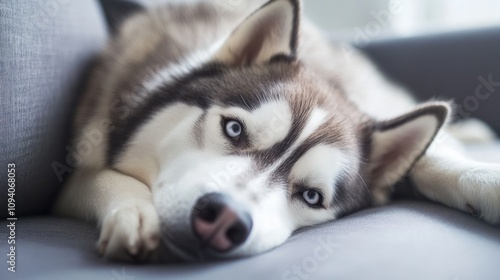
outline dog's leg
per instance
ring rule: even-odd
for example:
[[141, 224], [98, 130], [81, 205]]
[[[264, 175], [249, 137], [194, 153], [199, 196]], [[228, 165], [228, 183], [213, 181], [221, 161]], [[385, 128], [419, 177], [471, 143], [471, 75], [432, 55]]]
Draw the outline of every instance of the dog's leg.
[[418, 191], [430, 199], [471, 214], [492, 223], [500, 223], [500, 164], [482, 163], [471, 160], [464, 156], [463, 149], [459, 143], [448, 134], [444, 133], [438, 137], [425, 154], [415, 165], [410, 175]]
[[149, 187], [136, 179], [113, 170], [106, 169], [100, 171], [86, 172], [80, 171], [71, 178], [55, 206], [55, 212], [60, 214], [74, 216], [98, 222], [100, 229], [100, 235], [97, 246], [99, 251], [105, 258], [125, 261], [140, 260], [146, 259], [158, 246], [160, 238], [159, 219], [152, 201], [152, 194]]

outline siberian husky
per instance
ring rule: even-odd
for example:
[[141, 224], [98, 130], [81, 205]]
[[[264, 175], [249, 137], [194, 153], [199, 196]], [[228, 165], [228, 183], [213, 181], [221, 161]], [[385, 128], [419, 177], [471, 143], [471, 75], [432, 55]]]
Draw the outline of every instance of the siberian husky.
[[247, 256], [265, 251], [281, 244], [297, 229], [336, 219], [360, 209], [389, 202], [392, 186], [407, 175], [418, 192], [432, 200], [474, 215], [491, 223], [500, 222], [500, 165], [479, 163], [464, 157], [459, 141], [447, 131], [452, 108], [449, 102], [433, 101], [418, 105], [405, 90], [387, 81], [363, 55], [351, 48], [347, 57], [344, 46], [333, 45], [323, 38], [301, 15], [301, 3], [297, 0], [275, 0], [271, 1], [236, 1], [239, 5], [224, 4], [220, 1], [179, 3], [142, 11], [127, 20], [102, 54], [76, 115], [74, 144], [78, 167], [67, 183], [55, 206], [56, 213], [94, 221], [100, 226], [98, 250], [106, 258], [116, 260], [153, 260], [165, 251], [179, 259], [189, 261]]

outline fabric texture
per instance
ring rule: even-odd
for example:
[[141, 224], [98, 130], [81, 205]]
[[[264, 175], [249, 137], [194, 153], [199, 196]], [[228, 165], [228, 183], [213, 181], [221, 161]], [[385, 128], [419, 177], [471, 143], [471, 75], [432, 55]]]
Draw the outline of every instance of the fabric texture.
[[[16, 164], [16, 215], [39, 214], [47, 211], [61, 183], [53, 167], [70, 168], [65, 157], [71, 152], [67, 150], [70, 123], [76, 101], [84, 83], [85, 71], [106, 40], [106, 27], [97, 1], [50, 1], [42, 0], [32, 1], [2, 0], [0, 4], [0, 86], [1, 102], [0, 123], [1, 127], [0, 140], [0, 189], [0, 197], [7, 198], [7, 163]], [[6, 199], [1, 199], [0, 217], [4, 218], [7, 214]], [[67, 169], [58, 169], [62, 178], [67, 178]]]

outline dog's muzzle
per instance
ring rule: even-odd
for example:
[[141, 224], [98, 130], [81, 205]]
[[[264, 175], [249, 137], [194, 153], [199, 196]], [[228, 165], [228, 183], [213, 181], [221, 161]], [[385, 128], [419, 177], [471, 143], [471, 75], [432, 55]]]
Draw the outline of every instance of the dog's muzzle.
[[203, 245], [217, 252], [226, 252], [244, 243], [251, 231], [253, 223], [251, 216], [248, 211], [240, 206], [228, 195], [220, 193], [209, 193], [198, 199], [194, 207], [191, 217], [191, 224], [194, 235], [198, 238]]

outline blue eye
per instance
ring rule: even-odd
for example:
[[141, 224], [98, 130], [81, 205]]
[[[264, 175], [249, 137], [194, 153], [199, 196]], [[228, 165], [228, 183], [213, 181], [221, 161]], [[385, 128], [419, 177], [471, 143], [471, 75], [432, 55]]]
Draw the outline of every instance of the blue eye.
[[232, 120], [230, 120], [226, 122], [225, 127], [225, 132], [228, 137], [232, 138], [236, 138], [240, 136], [242, 132], [242, 126], [238, 121]]
[[322, 202], [322, 195], [318, 192], [312, 189], [311, 189], [304, 191], [302, 194], [302, 196], [305, 202], [311, 206], [313, 206], [320, 207]]

